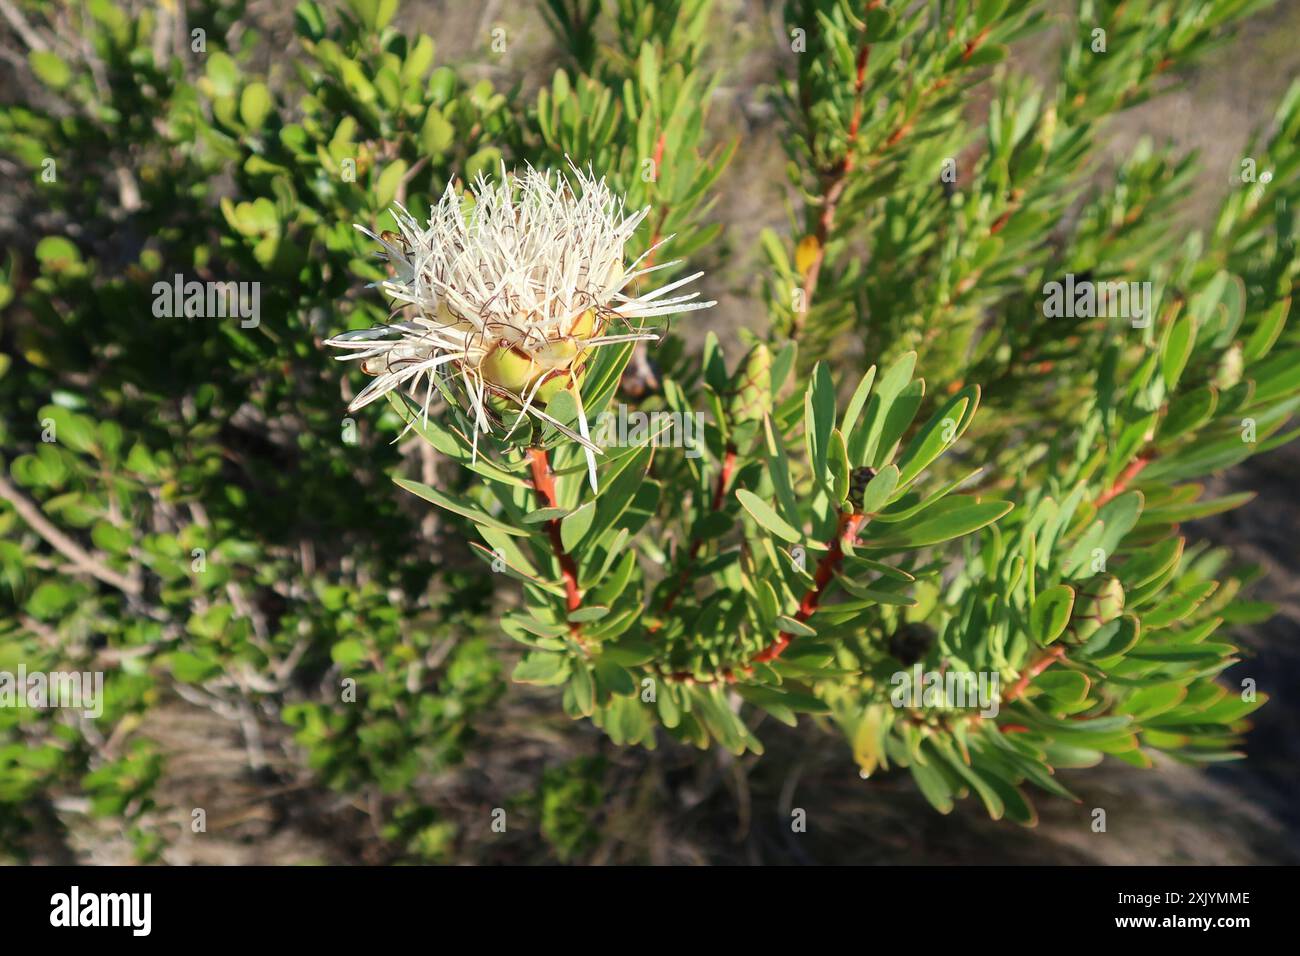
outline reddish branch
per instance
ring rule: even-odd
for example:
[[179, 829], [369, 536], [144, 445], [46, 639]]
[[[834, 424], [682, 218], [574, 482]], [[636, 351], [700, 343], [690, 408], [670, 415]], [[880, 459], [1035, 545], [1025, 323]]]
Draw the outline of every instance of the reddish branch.
[[990, 27], [986, 26], [974, 37], [966, 43], [962, 57], [962, 62], [968, 62], [988, 34]]
[[38, 504], [25, 495], [0, 474], [0, 497], [8, 501], [20, 518], [56, 550], [69, 559], [73, 568], [86, 572], [103, 582], [132, 597], [139, 597], [142, 592], [142, 585], [136, 577], [124, 575], [111, 568], [102, 557], [88, 551], [48, 520]]
[[[801, 332], [817, 286], [837, 210], [855, 163], [854, 153], [863, 111], [863, 96], [870, 50], [864, 21], [856, 63], [854, 103], [843, 156], [824, 181], [821, 210], [812, 235], [816, 242], [812, 259], [804, 273], [802, 288], [802, 308], [793, 318], [792, 337], [797, 337]], [[893, 148], [912, 130], [913, 120], [909, 116], [886, 138], [885, 148]], [[968, 62], [987, 37], [987, 27], [966, 43], [962, 56], [962, 62]], [[926, 98], [948, 85], [949, 77], [939, 77], [926, 93]], [[881, 6], [882, 0], [871, 0], [863, 14]]]
[[[804, 273], [801, 308], [794, 316], [792, 336], [797, 337], [801, 332], [805, 316], [811, 306], [839, 202], [848, 184], [848, 177], [854, 166], [854, 151], [861, 121], [863, 103], [862, 98], [870, 52], [864, 23], [856, 63], [854, 90], [854, 104], [843, 155], [824, 182], [821, 213], [818, 217], [813, 236], [817, 243], [812, 260]], [[879, 0], [874, 0], [868, 5], [867, 10], [880, 6]]]
[[1102, 506], [1125, 491], [1129, 485], [1145, 468], [1150, 463], [1151, 459], [1148, 455], [1141, 455], [1132, 462], [1098, 498], [1096, 503], [1098, 507]]
[[737, 458], [737, 454], [734, 448], [728, 447], [725, 452], [723, 463], [715, 488], [710, 508], [715, 512], [721, 510], [725, 497], [726, 489], [734, 470]]
[[[647, 268], [653, 265], [656, 253], [654, 248], [661, 238], [663, 226], [666, 222], [671, 208], [666, 202], [658, 211], [652, 230], [649, 246], [649, 251], [641, 268]], [[661, 132], [657, 138], [652, 159], [652, 166], [656, 184], [658, 180], [665, 146], [665, 135]]]
[[[915, 114], [911, 114], [893, 131], [886, 141], [886, 147], [893, 147], [905, 137], [913, 128]], [[975, 52], [986, 38], [988, 32], [987, 28], [966, 43], [961, 58], [962, 62], [968, 62]], [[926, 101], [933, 95], [946, 88], [951, 83], [951, 77], [943, 76], [936, 79], [922, 95], [921, 100]]]
[[[842, 513], [838, 521], [836, 533], [814, 574], [814, 582], [804, 595], [793, 619], [803, 624], [813, 617], [845, 558], [845, 542], [851, 543], [861, 531], [869, 516], [858, 513]], [[754, 656], [749, 664], [741, 666], [738, 670], [746, 674], [751, 672], [753, 663], [768, 662], [778, 659], [789, 646], [795, 635], [782, 631], [772, 644]], [[712, 679], [702, 679], [689, 672], [676, 672], [666, 675], [670, 680], [704, 683], [720, 681], [731, 683], [737, 681], [737, 671], [727, 667]]]
[[[826, 591], [842, 564], [845, 553], [844, 544], [855, 539], [866, 519], [865, 514], [845, 513], [839, 517], [836, 535], [827, 552], [821, 559], [815, 572], [814, 583], [805, 594], [794, 617], [795, 622], [803, 623], [810, 619], [817, 610]], [[756, 662], [767, 662], [777, 659], [789, 645], [794, 635], [781, 631], [775, 641], [752, 659]]]
[[[571, 613], [581, 607], [581, 594], [578, 587], [578, 577], [576, 564], [572, 556], [567, 553], [563, 545], [560, 522], [558, 518], [552, 518], [545, 522], [554, 553], [559, 563], [565, 587], [567, 610]], [[554, 478], [545, 448], [532, 447], [527, 450], [532, 476], [532, 484], [543, 507], [550, 508], [559, 507]]]
[[[836, 534], [818, 565], [814, 577], [814, 583], [802, 598], [794, 619], [803, 624], [814, 615], [834, 577], [842, 565], [845, 554], [844, 544], [853, 541], [860, 532], [869, 515], [854, 513], [842, 513], [838, 521]], [[752, 658], [750, 663], [739, 667], [738, 672], [749, 674], [753, 663], [773, 661], [780, 657], [789, 645], [795, 635], [785, 632], [779, 632], [777, 639], [770, 645]], [[700, 678], [690, 672], [682, 671], [666, 674], [669, 680], [702, 683], [711, 683], [721, 681], [732, 683], [737, 680], [737, 670], [728, 667], [712, 678]]]
[[1010, 703], [1022, 695], [1034, 678], [1040, 674], [1054, 663], [1065, 659], [1065, 651], [1063, 647], [1057, 646], [1047, 650], [1030, 664], [1015, 683], [1001, 698], [1002, 704]]

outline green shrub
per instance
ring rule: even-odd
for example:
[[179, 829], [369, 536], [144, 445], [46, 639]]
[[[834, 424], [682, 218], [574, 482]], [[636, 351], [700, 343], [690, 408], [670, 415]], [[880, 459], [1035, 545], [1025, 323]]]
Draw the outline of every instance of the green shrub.
[[[687, 744], [761, 753], [761, 717], [840, 730], [863, 775], [904, 766], [938, 810], [971, 793], [996, 817], [1034, 821], [1025, 785], [1068, 796], [1053, 771], [1113, 758], [1146, 767], [1159, 752], [1193, 764], [1229, 759], [1262, 697], [1222, 681], [1238, 652], [1224, 632], [1271, 613], [1241, 593], [1257, 573], [1182, 528], [1250, 497], [1205, 498], [1201, 479], [1282, 444], [1300, 397], [1300, 340], [1286, 321], [1298, 271], [1294, 219], [1300, 175], [1300, 87], [1293, 87], [1244, 156], [1239, 178], [1208, 233], [1182, 229], [1177, 217], [1195, 162], [1141, 141], [1112, 173], [1095, 158], [1106, 119], [1153, 95], [1261, 1], [1080, 0], [1060, 42], [1058, 78], [1046, 86], [1005, 63], [1010, 43], [1045, 43], [1045, 3], [924, 4], [791, 0], [772, 90], [788, 155], [789, 228], [762, 230], [760, 274], [743, 279], [744, 329], [720, 336], [702, 311], [671, 328], [654, 316], [653, 366], [631, 342], [579, 353], [568, 385], [516, 434], [486, 433], [455, 382], [346, 413], [367, 376], [335, 361], [324, 340], [391, 321], [379, 244], [362, 234], [399, 230], [398, 203], [422, 226], [441, 195], [525, 169], [591, 174], [646, 217], [622, 247], [622, 264], [663, 267], [628, 286], [631, 298], [705, 268], [694, 286], [716, 296], [739, 236], [722, 237], [713, 204], [739, 143], [713, 131], [708, 111], [732, 51], [710, 41], [719, 14], [711, 0], [549, 0], [541, 5], [560, 61], [535, 93], [491, 79], [396, 25], [394, 0], [297, 4], [289, 52], [245, 22], [244, 3], [191, 0], [183, 8], [97, 0], [85, 4], [17, 3], [25, 27], [3, 41], [25, 61], [24, 95], [0, 108], [0, 152], [25, 173], [13, 199], [25, 218], [0, 269], [0, 670], [106, 672], [103, 713], [0, 707], [0, 841], [20, 857], [35, 821], [87, 813], [127, 821], [142, 859], [164, 858], [178, 826], [155, 799], [169, 758], [149, 724], [178, 700], [207, 707], [240, 727], [251, 767], [357, 796], [395, 860], [456, 860], [459, 833], [426, 784], [469, 756], [478, 723], [514, 681], [553, 689], [554, 705], [624, 745]], [[597, 762], [540, 778], [537, 823], [557, 859], [578, 859], [594, 846]], [[623, 405], [631, 412], [704, 416], [699, 458], [637, 436], [596, 456], [573, 436]], [[995, 712], [903, 691], [912, 670], [992, 678]], [[177, 275], [183, 283], [256, 283], [255, 309], [219, 315], [172, 300]], [[1106, 317], [1050, 304], [1070, 282], [1149, 295], [1140, 309]], [[290, 767], [263, 749], [277, 729], [292, 737]], [[429, 510], [390, 479], [443, 507]], [[514, 421], [499, 394], [490, 414]]]

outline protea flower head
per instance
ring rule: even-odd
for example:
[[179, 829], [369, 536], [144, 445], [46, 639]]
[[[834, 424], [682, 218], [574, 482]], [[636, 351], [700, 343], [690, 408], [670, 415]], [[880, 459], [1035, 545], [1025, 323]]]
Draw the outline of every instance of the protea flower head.
[[[596, 445], [591, 441], [578, 387], [592, 350], [613, 344], [659, 337], [643, 324], [647, 318], [706, 308], [716, 303], [695, 301], [699, 292], [663, 297], [701, 276], [698, 272], [648, 292], [630, 295], [627, 286], [645, 275], [678, 264], [670, 262], [640, 267], [666, 237], [629, 264], [624, 260], [624, 246], [650, 210], [629, 213], [603, 181], [570, 165], [572, 176], [528, 169], [493, 183], [480, 175], [465, 201], [450, 184], [423, 229], [400, 204], [393, 213], [401, 234], [359, 230], [379, 242], [394, 274], [379, 285], [393, 301], [395, 321], [379, 327], [340, 334], [325, 343], [351, 353], [339, 358], [358, 360], [374, 380], [349, 403], [352, 412], [403, 386], [416, 390], [425, 378], [423, 412], [426, 420], [438, 376], [459, 386], [473, 425], [473, 448], [477, 454], [478, 435], [501, 427], [508, 435], [528, 414], [551, 424], [585, 448], [594, 484]], [[580, 409], [577, 434], [546, 413], [545, 406], [561, 388], [571, 391]]]

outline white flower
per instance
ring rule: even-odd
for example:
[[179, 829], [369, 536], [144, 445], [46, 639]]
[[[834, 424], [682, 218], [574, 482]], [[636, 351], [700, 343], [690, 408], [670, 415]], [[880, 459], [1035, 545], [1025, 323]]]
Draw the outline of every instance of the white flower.
[[629, 214], [604, 181], [571, 166], [573, 178], [527, 168], [523, 174], [491, 184], [481, 175], [464, 202], [450, 184], [423, 229], [401, 205], [394, 213], [401, 234], [361, 231], [380, 242], [395, 274], [379, 285], [393, 301], [397, 322], [330, 338], [326, 344], [345, 350], [375, 379], [349, 404], [353, 412], [398, 387], [416, 388], [425, 377], [424, 412], [426, 419], [437, 375], [460, 385], [473, 421], [475, 454], [479, 432], [490, 433], [498, 423], [486, 399], [494, 395], [519, 409], [506, 434], [528, 414], [549, 422], [585, 448], [594, 485], [594, 452], [584, 413], [579, 415], [579, 435], [546, 414], [543, 406], [561, 389], [568, 389], [581, 404], [578, 386], [591, 350], [608, 345], [659, 337], [642, 324], [646, 318], [710, 307], [714, 302], [697, 302], [698, 292], [663, 298], [701, 275], [697, 273], [636, 297], [624, 291], [637, 279], [678, 262], [638, 267], [668, 236], [629, 265], [624, 260], [624, 247], [649, 210]]

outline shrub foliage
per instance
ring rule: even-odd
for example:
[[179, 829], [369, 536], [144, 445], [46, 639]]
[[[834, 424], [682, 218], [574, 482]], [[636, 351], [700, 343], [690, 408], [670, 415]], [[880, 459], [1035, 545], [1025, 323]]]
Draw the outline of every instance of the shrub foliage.
[[[654, 428], [604, 450], [594, 493], [582, 449], [550, 424], [480, 439], [452, 395], [425, 419], [408, 395], [345, 414], [365, 376], [331, 360], [324, 338], [390, 321], [374, 242], [352, 228], [392, 229], [395, 202], [421, 218], [447, 186], [523, 166], [590, 168], [647, 217], [625, 253], [698, 263], [718, 286], [739, 236], [722, 236], [713, 206], [738, 144], [709, 120], [730, 59], [712, 0], [545, 0], [554, 66], [535, 90], [481, 77], [494, 40], [465, 56], [395, 27], [396, 0], [298, 3], [289, 54], [243, 22], [243, 3], [20, 2], [4, 42], [27, 94], [0, 107], [0, 151], [16, 171], [22, 223], [0, 268], [0, 670], [105, 672], [104, 713], [0, 707], [0, 840], [21, 856], [32, 821], [86, 813], [126, 820], [142, 858], [157, 857], [190, 821], [161, 813], [154, 791], [167, 762], [151, 728], [175, 699], [211, 708], [237, 725], [254, 770], [283, 767], [263, 739], [287, 727], [292, 758], [318, 785], [364, 797], [393, 859], [450, 859], [458, 837], [427, 785], [474, 746], [474, 729], [513, 682], [546, 687], [554, 705], [625, 746], [690, 745], [762, 753], [762, 717], [841, 733], [863, 775], [901, 766], [940, 812], [971, 794], [994, 816], [1032, 823], [1031, 790], [1071, 796], [1054, 771], [1114, 758], [1144, 768], [1159, 754], [1198, 764], [1233, 758], [1260, 695], [1222, 679], [1239, 654], [1228, 632], [1271, 613], [1242, 592], [1258, 572], [1186, 531], [1185, 523], [1245, 504], [1250, 495], [1207, 496], [1204, 479], [1295, 437], [1287, 424], [1300, 402], [1300, 338], [1286, 322], [1298, 271], [1294, 214], [1300, 194], [1300, 87], [1293, 87], [1249, 146], [1210, 229], [1183, 229], [1180, 206], [1198, 165], [1143, 140], [1112, 170], [1097, 155], [1109, 118], [1152, 96], [1261, 3], [1248, 0], [1080, 0], [1063, 20], [1041, 2], [790, 0], [770, 90], [787, 159], [788, 225], [760, 232], [758, 274], [744, 280], [745, 328], [720, 336], [706, 311], [682, 320], [705, 334], [666, 329], [649, 366], [631, 343], [592, 358], [581, 391], [584, 413], [704, 414], [699, 455], [660, 445]], [[530, 805], [561, 859], [591, 848], [599, 762], [542, 774]], [[256, 316], [160, 309], [168, 286], [257, 282]], [[994, 677], [993, 714], [943, 698], [899, 696], [899, 673]], [[1058, 64], [1052, 80], [1033, 79], [1007, 59], [1011, 43]], [[547, 412], [567, 426], [579, 407], [562, 391]], [[1053, 312], [1052, 296], [1086, 287], [1099, 295]]]

